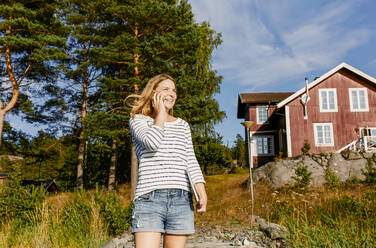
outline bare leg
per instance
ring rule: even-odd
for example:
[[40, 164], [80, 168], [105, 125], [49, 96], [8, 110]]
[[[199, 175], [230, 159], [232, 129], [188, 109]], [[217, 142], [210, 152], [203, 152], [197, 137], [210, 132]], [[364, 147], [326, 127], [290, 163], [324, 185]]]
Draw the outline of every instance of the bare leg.
[[179, 235], [165, 234], [164, 237], [164, 248], [184, 248], [185, 246], [186, 241], [187, 237], [186, 235]]
[[135, 247], [138, 248], [158, 248], [160, 247], [161, 233], [153, 232], [136, 232], [135, 235]]

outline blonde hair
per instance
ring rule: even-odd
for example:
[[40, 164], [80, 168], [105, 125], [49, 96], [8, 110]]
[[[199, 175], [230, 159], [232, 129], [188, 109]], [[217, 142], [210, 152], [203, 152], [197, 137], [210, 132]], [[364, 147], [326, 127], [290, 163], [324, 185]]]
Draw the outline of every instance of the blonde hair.
[[[166, 74], [160, 74], [156, 76], [155, 76], [149, 80], [147, 84], [140, 95], [136, 94], [129, 95], [126, 99], [126, 100], [130, 98], [135, 98], [130, 115], [133, 117], [137, 114], [143, 114], [143, 115], [152, 117], [153, 110], [152, 101], [153, 90], [155, 90], [158, 85], [163, 81], [167, 79], [172, 81], [175, 85], [176, 88], [176, 83], [174, 79], [170, 76]], [[173, 109], [170, 109], [169, 112], [170, 115], [173, 115]]]

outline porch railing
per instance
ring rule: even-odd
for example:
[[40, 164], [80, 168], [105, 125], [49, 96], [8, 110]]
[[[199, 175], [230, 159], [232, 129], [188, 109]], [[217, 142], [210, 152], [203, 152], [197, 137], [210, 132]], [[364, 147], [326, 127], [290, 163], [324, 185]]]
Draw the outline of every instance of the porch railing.
[[363, 139], [364, 151], [369, 152], [375, 152], [376, 150], [376, 136], [364, 136]]
[[347, 145], [338, 150], [337, 149], [337, 153], [340, 153], [346, 150], [357, 151], [372, 152], [376, 152], [376, 136], [363, 136], [363, 137], [353, 141]]

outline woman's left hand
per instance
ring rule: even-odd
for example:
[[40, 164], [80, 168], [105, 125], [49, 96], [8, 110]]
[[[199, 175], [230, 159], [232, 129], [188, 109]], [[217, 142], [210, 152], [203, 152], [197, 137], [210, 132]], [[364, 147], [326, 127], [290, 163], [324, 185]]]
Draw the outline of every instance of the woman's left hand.
[[202, 213], [206, 212], [207, 206], [207, 196], [205, 188], [204, 183], [196, 183], [195, 186], [197, 192], [199, 196], [200, 202], [200, 206], [197, 207], [197, 211], [198, 213]]

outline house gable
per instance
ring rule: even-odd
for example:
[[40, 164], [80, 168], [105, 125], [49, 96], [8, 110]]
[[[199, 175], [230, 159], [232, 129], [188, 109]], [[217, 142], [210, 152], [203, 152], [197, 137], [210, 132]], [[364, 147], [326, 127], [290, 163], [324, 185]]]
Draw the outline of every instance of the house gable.
[[[323, 82], [323, 81], [331, 76], [337, 72], [341, 70], [346, 71], [346, 70], [353, 74], [355, 78], [356, 77], [365, 81], [374, 86], [376, 86], [376, 79], [353, 67], [343, 62], [339, 65], [320, 77], [316, 79], [307, 86], [309, 90], [314, 87]], [[282, 101], [277, 104], [277, 108], [281, 108], [282, 107], [296, 98], [304, 94], [306, 90], [306, 88], [304, 87]]]
[[[283, 106], [289, 108], [290, 116], [290, 129], [293, 130], [291, 137], [291, 149], [293, 157], [301, 154], [301, 149], [306, 139], [311, 144], [311, 153], [335, 152], [353, 141], [359, 139], [359, 134], [356, 130], [360, 127], [376, 127], [376, 84], [369, 77], [367, 78], [346, 68], [342, 68], [328, 76], [318, 83], [310, 87], [309, 92], [310, 100], [307, 104], [308, 119], [304, 120], [304, 107], [300, 100], [300, 97], [295, 97]], [[349, 93], [351, 88], [365, 90], [367, 93], [367, 111], [352, 111]], [[336, 111], [322, 111], [320, 108], [320, 90], [335, 89], [336, 93], [337, 108]], [[323, 141], [318, 141], [318, 136], [333, 139], [333, 143], [325, 145], [319, 143]], [[326, 134], [319, 133], [325, 131], [322, 128], [324, 123], [330, 123], [331, 128], [326, 129]]]

